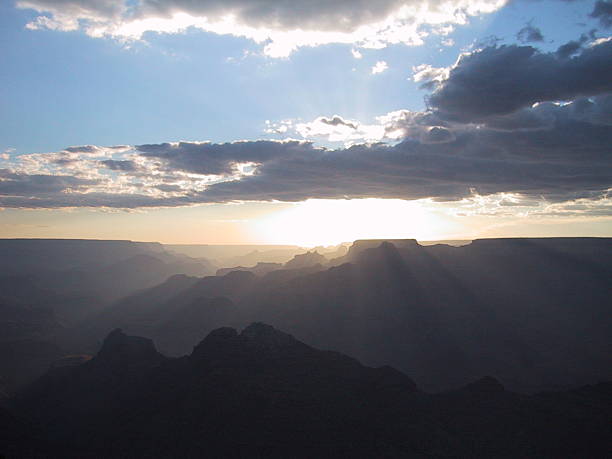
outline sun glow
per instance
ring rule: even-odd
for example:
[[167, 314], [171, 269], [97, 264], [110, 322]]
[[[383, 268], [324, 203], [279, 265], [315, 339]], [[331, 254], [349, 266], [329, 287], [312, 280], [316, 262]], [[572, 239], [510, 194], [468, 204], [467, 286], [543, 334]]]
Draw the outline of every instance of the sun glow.
[[330, 245], [361, 239], [407, 238], [426, 239], [436, 238], [441, 226], [445, 226], [445, 222], [439, 217], [430, 213], [422, 202], [393, 199], [316, 200], [313, 199], [298, 203], [288, 209], [270, 215], [258, 222], [257, 229], [263, 239], [270, 242], [293, 244], [304, 246]]

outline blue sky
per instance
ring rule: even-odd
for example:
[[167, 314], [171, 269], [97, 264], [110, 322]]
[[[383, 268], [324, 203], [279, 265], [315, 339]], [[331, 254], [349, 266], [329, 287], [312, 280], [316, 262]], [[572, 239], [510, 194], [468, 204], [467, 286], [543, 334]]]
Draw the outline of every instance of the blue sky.
[[[601, 18], [590, 17], [595, 1], [535, 1], [519, 0], [491, 7], [493, 11], [470, 16], [465, 25], [452, 20], [434, 25], [421, 18], [422, 43], [414, 45], [384, 42], [375, 50], [362, 41], [301, 46], [282, 57], [271, 56], [264, 45], [281, 40], [275, 36], [262, 43], [230, 33], [217, 34], [194, 27], [175, 33], [144, 32], [141, 37], [109, 36], [119, 19], [107, 12], [74, 13], [73, 6], [92, 5], [85, 0], [56, 1], [30, 0], [0, 4], [0, 153], [4, 152], [5, 182], [40, 180], [40, 175], [69, 176], [80, 183], [95, 180], [84, 162], [77, 168], [59, 169], [58, 155], [68, 146], [91, 145], [102, 148], [118, 145], [133, 146], [183, 141], [221, 143], [242, 141], [295, 139], [314, 142], [314, 148], [345, 149], [378, 140], [390, 147], [411, 137], [404, 128], [397, 136], [379, 137], [362, 134], [382, 125], [377, 117], [401, 110], [425, 114], [424, 98], [433, 92], [420, 87], [425, 80], [414, 81], [416, 65], [451, 69], [461, 53], [475, 53], [482, 49], [518, 44], [533, 47], [540, 53], [552, 55], [561, 45], [584, 36], [582, 51], [611, 35]], [[533, 205], [538, 195], [549, 205], [597, 206], [597, 216], [584, 216], [583, 234], [597, 217], [597, 235], [611, 231], [604, 209], [609, 209], [605, 176], [596, 187], [580, 182], [568, 196], [558, 197], [560, 187], [535, 191], [532, 183], [496, 189], [484, 185], [478, 196], [498, 203], [506, 199], [526, 201], [520, 219]], [[259, 184], [253, 200], [298, 203], [313, 199], [360, 198], [421, 200], [431, 198], [446, 210], [468, 195], [439, 191], [421, 195], [410, 188], [404, 197], [401, 186], [385, 194], [384, 181], [352, 192], [310, 190], [284, 194], [279, 185], [266, 195]], [[156, 186], [183, 186], [188, 174], [201, 174], [197, 185], [190, 186], [189, 193], [224, 179], [190, 157], [137, 151], [141, 156], [154, 157], [183, 174]], [[14, 194], [0, 190], [0, 217], [10, 215], [11, 223], [0, 234], [19, 237], [19, 221], [32, 219], [21, 204], [11, 204]], [[283, 24], [300, 24], [298, 14], [280, 10], [281, 24], [268, 25], [266, 16], [241, 15], [238, 26], [257, 31], [272, 27], [274, 34], [286, 32]], [[250, 201], [251, 193], [224, 193], [210, 198], [160, 202], [159, 207], [180, 207], [202, 204], [228, 206], [221, 203]], [[102, 202], [64, 203], [36, 206], [42, 210], [71, 213], [107, 209], [108, 200]], [[335, 114], [350, 125], [351, 137], [330, 136], [321, 130]], [[518, 43], [517, 32], [529, 24], [543, 34], [543, 42]], [[230, 160], [260, 173], [260, 150]], [[135, 182], [151, 187], [142, 174], [123, 179], [124, 194], [142, 195]], [[604, 97], [609, 89], [579, 90], [561, 102], [570, 103], [581, 96]], [[321, 15], [308, 10], [309, 28], [334, 29]], [[133, 161], [134, 150], [103, 153], [113, 161]], [[92, 37], [86, 25], [96, 21], [107, 29], [102, 37]], [[109, 170], [95, 173], [97, 178], [119, 176], [128, 171], [108, 166]], [[49, 26], [27, 27], [41, 16], [61, 24]], [[33, 188], [21, 196], [30, 199], [52, 199]], [[142, 207], [119, 200], [116, 209]], [[80, 21], [78, 30], [65, 30], [70, 20]], [[372, 68], [382, 61], [386, 70], [373, 75]], [[142, 211], [155, 213], [158, 206], [147, 203]], [[435, 91], [450, 87], [451, 78], [445, 79]], [[462, 236], [460, 229], [436, 235]], [[463, 125], [453, 125], [453, 135], [466, 129]], [[325, 116], [325, 124], [304, 126]], [[106, 0], [105, 5], [123, 5], [123, 1]], [[35, 157], [37, 168], [33, 168], [31, 154], [49, 155]], [[197, 207], [205, 219], [210, 211]], [[92, 185], [86, 193], [103, 190]], [[210, 156], [199, 156], [197, 161], [208, 161]], [[71, 161], [86, 161], [71, 154]], [[36, 220], [44, 224], [44, 211]], [[78, 234], [96, 236], [93, 230]], [[262, 2], [268, 9], [275, 1]], [[360, 1], [353, 8], [365, 8]], [[358, 122], [364, 129], [352, 129]], [[45, 158], [54, 158], [42, 167]], [[404, 2], [380, 2], [400, 5]]]
[[[480, 18], [472, 18], [468, 26], [459, 26], [450, 36], [457, 44], [453, 46], [440, 46], [441, 36], [433, 35], [421, 46], [394, 45], [378, 50], [362, 50], [363, 58], [357, 61], [351, 54], [352, 45], [331, 45], [300, 49], [284, 60], [261, 56], [261, 47], [246, 39], [194, 30], [179, 34], [147, 33], [145, 43], [134, 43], [127, 47], [111, 39], [91, 39], [81, 32], [31, 31], [24, 26], [39, 14], [34, 11], [17, 9], [8, 1], [0, 6], [1, 59], [4, 64], [0, 74], [2, 104], [0, 124], [0, 149], [14, 148], [17, 153], [56, 151], [67, 146], [86, 144], [106, 145], [150, 143], [184, 140], [206, 140], [222, 142], [263, 137], [264, 121], [292, 118], [312, 119], [318, 116], [335, 114], [367, 122], [384, 113], [405, 108], [416, 110], [422, 109], [424, 92], [410, 79], [412, 66], [426, 63], [436, 67], [451, 65], [461, 50], [492, 35], [502, 38], [505, 43], [516, 41], [515, 34], [529, 21], [541, 29], [546, 39], [541, 48], [552, 49], [597, 25], [586, 17], [593, 7], [590, 2], [561, 3], [520, 1]], [[379, 75], [370, 75], [370, 67], [380, 60], [389, 63], [389, 70]], [[243, 58], [245, 51], [253, 54]]]

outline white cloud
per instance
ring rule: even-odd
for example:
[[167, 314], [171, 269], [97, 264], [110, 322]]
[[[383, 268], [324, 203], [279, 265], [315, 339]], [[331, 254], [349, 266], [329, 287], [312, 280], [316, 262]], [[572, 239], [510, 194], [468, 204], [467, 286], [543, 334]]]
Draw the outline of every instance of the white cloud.
[[596, 39], [588, 45], [590, 46], [588, 47], [592, 47], [596, 46], [612, 41], [612, 36], [607, 36], [609, 37], [603, 37]]
[[353, 49], [351, 50], [352, 56], [356, 59], [361, 59], [363, 57], [362, 53], [358, 50], [357, 49]]
[[387, 62], [383, 61], [378, 61], [371, 69], [371, 74], [378, 74], [382, 73], [388, 69], [388, 65]]
[[439, 84], [448, 78], [450, 68], [439, 67], [433, 67], [428, 64], [421, 64], [413, 67], [413, 75], [412, 77], [414, 82], [418, 82], [431, 83], [435, 85]]
[[14, 153], [16, 149], [14, 148], [8, 148], [1, 153], [0, 154], [0, 159], [5, 160], [9, 160], [12, 152], [13, 153]]
[[276, 123], [267, 120], [264, 132], [268, 134], [281, 135], [287, 140], [297, 135], [307, 140], [323, 140], [329, 142], [338, 142], [343, 144], [347, 147], [361, 143], [392, 142], [404, 139], [412, 139], [426, 144], [441, 143], [446, 143], [455, 139], [454, 131], [460, 130], [462, 126], [452, 126], [438, 118], [432, 111], [418, 112], [407, 110], [398, 110], [376, 117], [375, 123], [364, 123], [357, 120], [349, 120], [338, 115], [334, 115], [330, 117], [322, 116], [308, 122], [297, 120], [283, 120]]
[[313, 140], [324, 140], [330, 142], [339, 142], [347, 146], [365, 142], [397, 141], [410, 135], [420, 138], [422, 131], [427, 130], [426, 126], [416, 127], [418, 123], [414, 117], [415, 112], [400, 110], [376, 118], [376, 123], [367, 124], [356, 120], [345, 119], [338, 115], [329, 117], [321, 116], [309, 122], [294, 120], [285, 120], [275, 123], [267, 121], [264, 132], [268, 134], [282, 135], [288, 138], [293, 135], [300, 136], [304, 139]]
[[124, 0], [17, 0], [17, 8], [32, 9], [42, 14], [26, 26], [31, 29], [50, 29], [62, 31], [83, 30], [92, 37], [112, 37], [122, 40], [139, 40], [146, 32], [181, 33], [191, 27], [214, 33], [244, 37], [265, 45], [264, 52], [270, 57], [285, 57], [300, 47], [338, 43], [353, 44], [365, 48], [381, 48], [391, 44], [419, 45], [428, 33], [422, 30], [424, 25], [431, 25], [435, 30], [448, 30], [454, 25], [467, 24], [469, 17], [495, 12], [505, 4], [506, 0], [384, 0], [373, 2], [366, 0], [341, 0], [325, 2], [288, 2], [284, 0], [211, 0], [198, 2], [190, 0], [141, 0], [136, 2]]
[[268, 134], [287, 134], [290, 130], [294, 129], [294, 122], [291, 120], [283, 120], [279, 122], [271, 122], [270, 120], [265, 121], [266, 128], [265, 126], [264, 132]]

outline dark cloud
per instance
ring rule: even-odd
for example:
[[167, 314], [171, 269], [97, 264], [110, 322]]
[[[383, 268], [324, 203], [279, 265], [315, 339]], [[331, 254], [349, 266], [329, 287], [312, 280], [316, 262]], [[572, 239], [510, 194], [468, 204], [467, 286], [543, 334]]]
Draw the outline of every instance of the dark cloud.
[[566, 43], [560, 46], [554, 54], [560, 59], [566, 59], [571, 56], [575, 54], [582, 49], [583, 45], [588, 41], [587, 35], [582, 34], [579, 40], [573, 40]]
[[56, 14], [66, 16], [74, 16], [75, 18], [88, 19], [116, 18], [126, 11], [126, 5], [124, 0], [16, 0], [16, 5], [21, 8], [29, 8], [41, 11], [45, 11]]
[[70, 165], [79, 163], [79, 160], [75, 159], [67, 158], [59, 158], [52, 160], [52, 163], [59, 166], [68, 166]]
[[0, 169], [0, 205], [2, 205], [3, 196], [20, 195], [25, 195], [32, 197], [42, 194], [53, 194], [62, 193], [72, 189], [74, 191], [98, 184], [96, 180], [83, 179], [67, 175], [52, 175], [34, 174], [18, 173], [5, 169]]
[[137, 165], [133, 161], [127, 160], [104, 160], [99, 163], [110, 170], [121, 171], [125, 171], [129, 172], [134, 171], [138, 169]]
[[98, 153], [100, 152], [100, 148], [94, 145], [85, 145], [83, 146], [73, 146], [65, 148], [65, 151], [72, 153]]
[[[307, 142], [241, 142], [236, 150], [233, 144], [216, 145], [215, 150], [228, 164], [246, 159], [243, 151], [253, 149], [260, 165], [254, 175], [211, 185], [195, 199], [207, 202], [223, 202], [235, 200], [270, 200], [297, 201], [310, 198], [376, 197], [414, 199], [427, 197], [443, 200], [452, 200], [468, 196], [473, 188], [482, 194], [513, 192], [535, 197], [544, 196], [552, 200], [566, 200], [585, 195], [594, 196], [612, 185], [612, 162], [609, 146], [612, 142], [612, 126], [603, 114], [609, 113], [610, 97], [602, 96], [591, 100], [585, 98], [568, 105], [542, 104], [521, 113], [521, 120], [506, 118], [506, 126], [499, 117], [495, 126], [462, 126], [429, 128], [430, 139], [407, 140], [395, 146], [381, 144], [359, 145], [344, 149], [332, 150], [317, 148]], [[159, 145], [158, 157], [170, 158], [169, 166], [196, 173], [210, 168], [202, 163], [208, 161], [209, 144], [184, 144], [179, 148]], [[428, 118], [425, 114], [411, 117], [421, 121]], [[170, 149], [171, 155], [162, 154], [165, 149]]]
[[183, 190], [180, 186], [171, 184], [164, 184], [160, 185], [157, 185], [155, 188], [161, 191], [168, 193], [177, 193], [183, 191]]
[[[143, 0], [140, 14], [147, 17], [156, 16], [169, 17], [178, 12], [187, 13], [194, 16], [213, 18], [218, 18], [231, 13], [235, 15], [239, 21], [253, 27], [265, 27], [284, 30], [306, 30], [350, 32], [365, 24], [381, 21], [404, 5], [416, 4], [416, 0], [378, 0], [374, 2], [367, 0], [346, 0], [297, 2], [282, 0], [212, 0], [204, 1], [182, 0]], [[435, 10], [439, 2], [432, 1], [430, 7]]]
[[19, 196], [2, 196], [0, 193], [0, 207], [8, 208], [39, 209], [80, 208], [86, 207], [99, 208], [126, 209], [164, 207], [172, 207], [185, 206], [197, 203], [188, 197], [172, 198], [156, 198], [143, 194], [111, 193], [99, 193], [53, 195]]
[[612, 125], [612, 94], [607, 94], [588, 98], [579, 98], [568, 104], [562, 104], [549, 102], [539, 103], [535, 107], [525, 108], [507, 115], [490, 116], [484, 120], [483, 124], [490, 128], [510, 131], [523, 130], [535, 130], [550, 129], [556, 124], [563, 123], [582, 122], [597, 125]]
[[420, 27], [428, 25], [436, 28], [443, 24], [465, 24], [466, 17], [490, 13], [502, 7], [504, 3], [497, 0], [378, 0], [291, 1], [287, 0], [75, 0], [16, 0], [16, 7], [33, 9], [46, 15], [37, 17], [26, 26], [32, 29], [43, 28], [68, 31], [83, 30], [93, 37], [109, 36], [121, 39], [141, 39], [145, 32], [180, 33], [193, 26], [216, 34], [230, 34], [255, 40], [259, 43], [265, 42], [264, 54], [282, 58], [301, 46], [317, 46], [330, 43], [352, 43], [362, 46], [378, 47], [400, 42], [408, 45], [423, 44]]
[[435, 126], [426, 131], [426, 135], [421, 138], [424, 143], [442, 143], [449, 142], [455, 139], [454, 134], [450, 130], [443, 127]]
[[446, 119], [463, 122], [481, 122], [488, 117], [508, 114], [541, 101], [571, 100], [577, 97], [595, 95], [612, 91], [612, 41], [604, 41], [585, 48], [577, 56], [570, 58], [563, 58], [554, 53], [542, 53], [530, 46], [493, 46], [464, 55], [450, 71], [446, 80], [442, 81], [428, 99], [428, 103], [438, 114]]
[[519, 41], [523, 43], [538, 42], [544, 42], [544, 37], [541, 32], [539, 28], [535, 27], [530, 23], [528, 23], [518, 32], [516, 36]]
[[337, 115], [336, 115], [331, 118], [327, 118], [323, 117], [319, 118], [320, 122], [324, 124], [333, 126], [337, 126], [341, 125], [349, 127], [353, 129], [357, 129], [358, 127], [356, 124], [349, 121], [344, 120], [343, 118]]
[[602, 27], [608, 28], [612, 26], [612, 1], [598, 0], [595, 4], [592, 13], [589, 15], [592, 17], [598, 19]]
[[573, 104], [567, 106], [571, 112], [571, 116], [575, 119], [595, 124], [612, 125], [612, 94], [609, 94], [592, 98], [577, 99]]
[[468, 196], [474, 190], [483, 195], [505, 192], [519, 193], [535, 197], [543, 196], [551, 200], [567, 200], [586, 195], [595, 196], [612, 185], [612, 171], [608, 145], [612, 140], [612, 127], [596, 126], [580, 122], [560, 123], [549, 130], [515, 132], [484, 129], [473, 129], [457, 132], [454, 140], [443, 143], [428, 144], [415, 141], [405, 141], [395, 146], [379, 145], [367, 146], [363, 145], [335, 151], [323, 150], [309, 151], [308, 155], [293, 156], [265, 163], [255, 175], [237, 181], [225, 182], [213, 185], [201, 195], [202, 199], [211, 201], [252, 200], [272, 200], [297, 201], [309, 198], [362, 198], [369, 197], [388, 198], [453, 200]]
[[253, 141], [251, 142], [237, 142], [221, 144], [181, 142], [177, 144], [171, 144], [141, 145], [136, 147], [143, 156], [149, 158], [156, 158], [165, 160], [170, 168], [205, 175], [231, 175], [235, 173], [235, 165], [243, 163], [262, 163], [279, 156], [287, 156], [313, 148], [310, 143], [294, 141], [285, 142]]
[[[0, 171], [0, 207], [74, 207], [81, 206], [122, 208], [190, 205], [200, 203], [243, 201], [299, 201], [311, 198], [391, 198], [412, 199], [429, 198], [439, 201], [454, 201], [477, 193], [484, 196], [500, 193], [517, 193], [527, 200], [545, 200], [562, 203], [577, 199], [598, 200], [612, 187], [612, 94], [589, 98], [581, 98], [567, 104], [543, 103], [505, 115], [498, 115], [479, 125], [452, 123], [440, 125], [434, 113], [405, 112], [394, 121], [408, 132], [418, 133], [396, 145], [364, 144], [333, 150], [314, 146], [311, 142], [245, 141], [221, 144], [183, 142], [139, 146], [132, 149], [130, 155], [139, 155], [144, 165], [154, 161], [156, 173], [149, 178], [144, 169], [136, 171], [124, 166], [130, 161], [117, 161], [116, 173], [125, 178], [115, 189], [112, 184], [62, 175], [31, 175], [5, 170]], [[236, 164], [255, 163], [255, 169], [249, 173], [239, 172]], [[200, 174], [216, 175], [215, 180], [202, 183]], [[599, 204], [593, 211], [602, 212]], [[177, 186], [177, 173], [182, 184]], [[112, 180], [106, 176], [98, 180]]]

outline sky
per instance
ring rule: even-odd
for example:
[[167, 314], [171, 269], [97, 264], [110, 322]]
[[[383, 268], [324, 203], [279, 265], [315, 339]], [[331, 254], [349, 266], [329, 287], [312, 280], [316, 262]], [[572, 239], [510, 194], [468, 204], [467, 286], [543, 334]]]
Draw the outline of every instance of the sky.
[[462, 0], [352, 0], [292, 2], [281, 0], [16, 0], [0, 4], [0, 237], [47, 237], [152, 240], [169, 243], [287, 243], [303, 245], [331, 244], [363, 238], [469, 239], [483, 237], [558, 236], [612, 236], [612, 1]]

